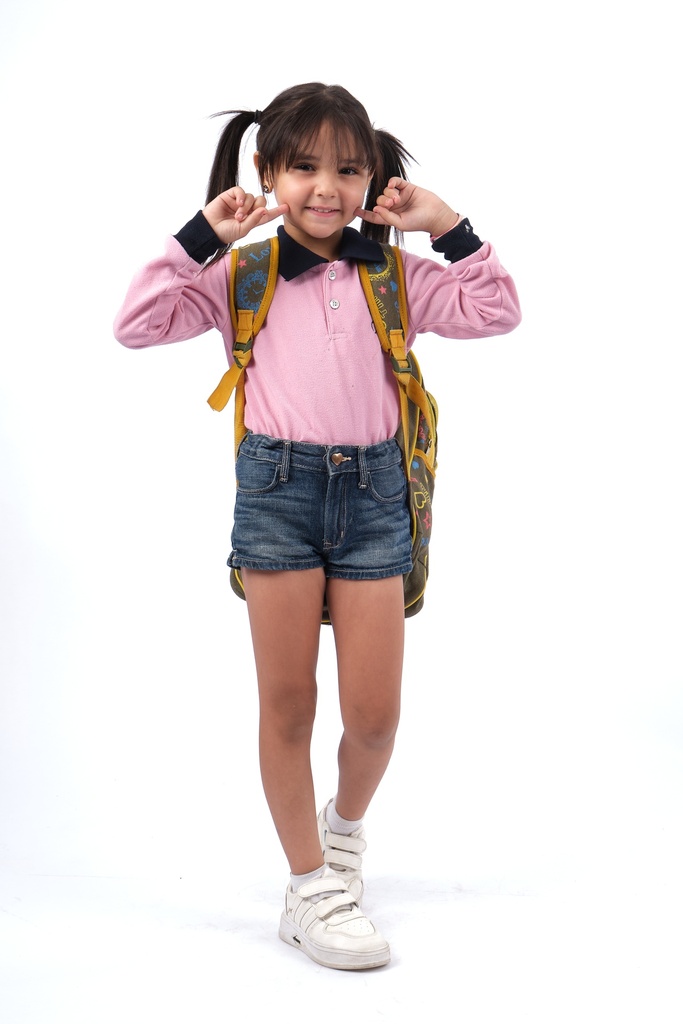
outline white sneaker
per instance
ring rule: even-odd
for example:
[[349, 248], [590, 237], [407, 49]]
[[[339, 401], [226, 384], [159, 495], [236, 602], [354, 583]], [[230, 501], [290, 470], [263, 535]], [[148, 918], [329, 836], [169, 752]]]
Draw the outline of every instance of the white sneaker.
[[366, 848], [365, 833], [362, 826], [350, 835], [342, 835], [332, 832], [326, 818], [326, 812], [332, 800], [318, 814], [318, 830], [325, 863], [331, 868], [344, 880], [356, 903], [361, 906], [364, 886], [362, 874], [362, 855]]
[[296, 892], [289, 886], [285, 895], [285, 909], [281, 918], [279, 936], [282, 940], [299, 949], [320, 965], [332, 968], [350, 970], [367, 969], [384, 965], [390, 961], [390, 949], [388, 944], [357, 905], [342, 878], [327, 867], [322, 878], [303, 884]]

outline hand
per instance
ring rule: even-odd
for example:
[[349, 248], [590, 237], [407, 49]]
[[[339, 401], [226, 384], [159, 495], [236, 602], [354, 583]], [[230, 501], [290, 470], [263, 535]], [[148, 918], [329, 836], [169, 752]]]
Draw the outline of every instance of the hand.
[[393, 227], [402, 232], [425, 230], [431, 235], [440, 235], [454, 227], [460, 218], [458, 213], [454, 211], [435, 194], [397, 177], [392, 177], [371, 212], [360, 208], [354, 212], [362, 219], [374, 224], [385, 224]]
[[230, 245], [247, 235], [253, 228], [266, 223], [287, 212], [289, 207], [285, 204], [270, 209], [266, 208], [266, 199], [262, 196], [255, 197], [249, 193], [245, 193], [241, 187], [236, 186], [215, 197], [203, 210], [203, 214], [215, 233], [225, 245]]

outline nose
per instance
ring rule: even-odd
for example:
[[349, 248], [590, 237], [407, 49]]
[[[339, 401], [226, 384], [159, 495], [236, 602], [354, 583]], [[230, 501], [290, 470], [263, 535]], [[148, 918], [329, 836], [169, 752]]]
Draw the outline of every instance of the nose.
[[336, 195], [336, 175], [330, 170], [320, 169], [316, 179], [315, 192], [321, 196], [330, 197]]

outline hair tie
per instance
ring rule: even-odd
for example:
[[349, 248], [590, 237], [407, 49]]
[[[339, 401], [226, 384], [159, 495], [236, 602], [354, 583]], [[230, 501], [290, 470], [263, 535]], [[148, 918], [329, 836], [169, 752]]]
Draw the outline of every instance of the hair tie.
[[253, 115], [253, 120], [255, 124], [260, 124], [260, 120], [262, 115], [262, 111], [256, 110]]

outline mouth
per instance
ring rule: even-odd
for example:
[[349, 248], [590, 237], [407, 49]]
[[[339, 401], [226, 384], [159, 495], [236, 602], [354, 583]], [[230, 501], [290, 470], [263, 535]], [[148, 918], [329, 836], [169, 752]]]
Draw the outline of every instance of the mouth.
[[332, 215], [340, 212], [338, 208], [322, 207], [314, 206], [309, 206], [305, 208], [310, 212], [311, 212], [317, 215]]

